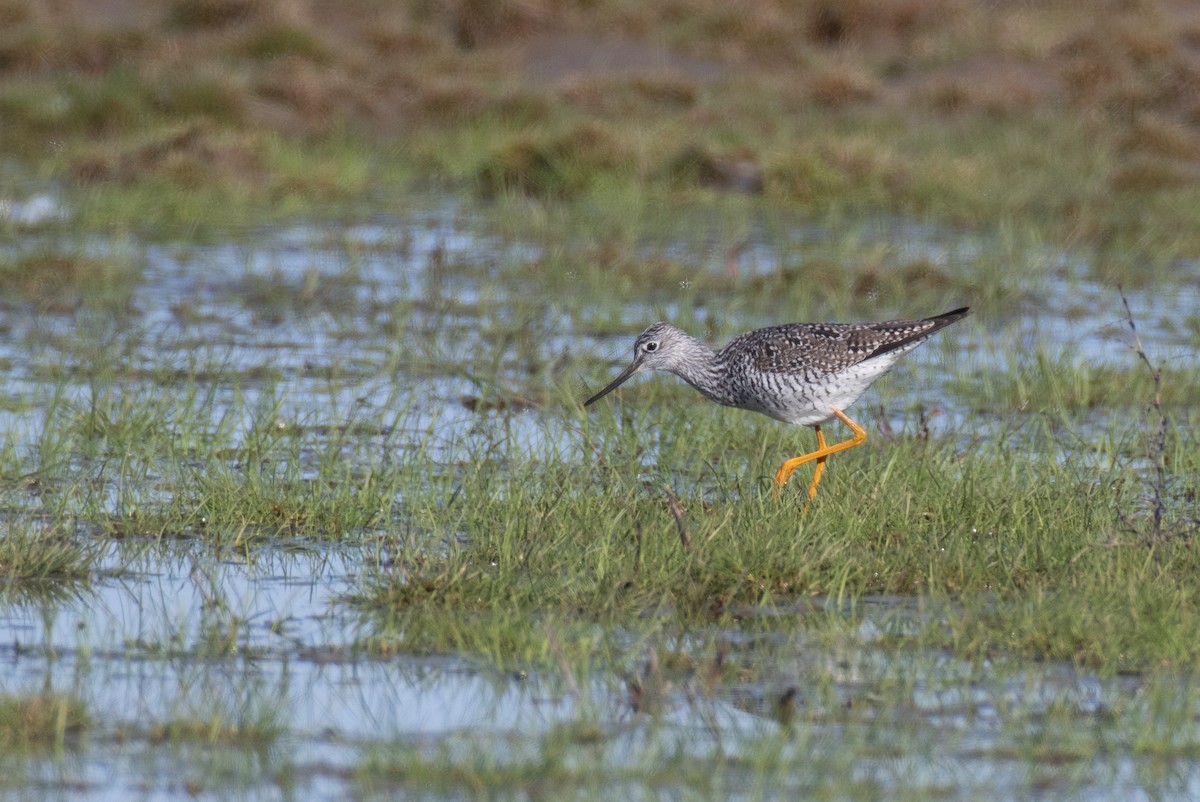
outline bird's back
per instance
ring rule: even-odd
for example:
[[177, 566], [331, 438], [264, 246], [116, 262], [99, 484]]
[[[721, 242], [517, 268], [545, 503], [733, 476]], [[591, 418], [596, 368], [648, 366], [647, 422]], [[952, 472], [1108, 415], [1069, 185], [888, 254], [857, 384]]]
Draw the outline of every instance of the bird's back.
[[796, 323], [763, 328], [738, 336], [716, 354], [728, 379], [727, 398], [722, 403], [757, 411], [790, 423], [809, 425], [829, 419], [832, 407], [844, 409], [856, 401], [875, 379], [887, 372], [901, 356], [917, 347], [935, 332], [967, 315], [966, 307], [923, 320], [854, 324], [820, 323]]

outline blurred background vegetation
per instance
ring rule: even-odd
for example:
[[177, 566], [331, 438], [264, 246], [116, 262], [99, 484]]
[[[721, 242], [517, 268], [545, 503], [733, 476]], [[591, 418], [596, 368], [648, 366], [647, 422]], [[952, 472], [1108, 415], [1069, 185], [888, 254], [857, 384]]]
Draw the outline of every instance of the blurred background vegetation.
[[[397, 188], [430, 185], [491, 197], [517, 195], [537, 200], [619, 196], [632, 190], [685, 199], [716, 192], [755, 195], [802, 210], [898, 213], [964, 225], [1031, 226], [1060, 244], [1161, 261], [1200, 251], [1200, 5], [1138, 0], [1008, 2], [997, 0], [489, 0], [323, 3], [301, 0], [0, 0], [0, 160], [111, 199], [109, 221], [128, 224], [171, 213], [176, 219], [246, 209], [303, 210]], [[153, 191], [156, 202], [117, 203], [136, 188]]]

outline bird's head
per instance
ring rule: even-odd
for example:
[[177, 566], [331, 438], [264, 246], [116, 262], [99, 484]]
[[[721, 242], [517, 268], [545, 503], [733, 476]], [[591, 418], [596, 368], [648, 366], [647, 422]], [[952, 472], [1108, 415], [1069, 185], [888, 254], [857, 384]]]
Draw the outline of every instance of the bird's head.
[[680, 329], [670, 324], [660, 322], [650, 326], [637, 337], [634, 343], [634, 356], [629, 366], [608, 385], [585, 402], [583, 406], [589, 406], [615, 389], [635, 374], [647, 370], [664, 370], [676, 372], [680, 365], [680, 359], [696, 341]]

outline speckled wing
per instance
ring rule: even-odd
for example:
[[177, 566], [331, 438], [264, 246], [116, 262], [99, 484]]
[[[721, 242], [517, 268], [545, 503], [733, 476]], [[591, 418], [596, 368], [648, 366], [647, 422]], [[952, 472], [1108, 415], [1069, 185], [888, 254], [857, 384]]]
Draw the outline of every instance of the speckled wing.
[[869, 324], [794, 324], [771, 327], [752, 332], [734, 341], [743, 350], [755, 368], [764, 373], [825, 375], [839, 372], [853, 365], [910, 344], [915, 345], [951, 321], [939, 318], [916, 321], [899, 321]]

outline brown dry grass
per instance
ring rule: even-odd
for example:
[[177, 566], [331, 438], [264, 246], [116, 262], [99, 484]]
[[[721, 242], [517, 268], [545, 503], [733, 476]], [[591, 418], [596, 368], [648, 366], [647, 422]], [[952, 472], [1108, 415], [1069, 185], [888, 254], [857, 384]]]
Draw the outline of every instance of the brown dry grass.
[[[335, 7], [306, 0], [177, 0], [165, 6], [145, 0], [58, 0], [3, 0], [0, 17], [0, 75], [100, 77], [118, 68], [135, 71], [146, 93], [170, 74], [208, 76], [222, 87], [223, 107], [239, 109], [241, 126], [267, 125], [285, 133], [323, 134], [343, 126], [393, 135], [432, 118], [450, 123], [485, 112], [496, 94], [512, 96], [514, 81], [551, 78], [541, 91], [547, 103], [565, 100], [585, 112], [613, 120], [632, 111], [691, 109], [699, 100], [699, 85], [729, 74], [791, 72], [788, 82], [805, 85], [809, 101], [830, 105], [885, 102], [901, 106], [916, 96], [923, 108], [953, 112], [976, 106], [1013, 114], [1058, 100], [1028, 79], [1040, 70], [1049, 86], [1064, 82], [1074, 103], [1110, 109], [1135, 103], [1179, 120], [1169, 107], [1188, 103], [1194, 68], [1187, 43], [1200, 24], [1179, 26], [1153, 3], [1112, 14], [1089, 14], [1066, 3], [1051, 3], [1056, 36], [1044, 32], [1051, 11], [1019, 5], [980, 6], [959, 0], [855, 0], [795, 5], [778, 0], [757, 0], [732, 6], [718, 0], [683, 0], [671, 3], [548, 3], [537, 0], [467, 0], [441, 5], [353, 0]], [[175, 113], [160, 90], [158, 104]], [[633, 70], [615, 81], [613, 70]]]
[[121, 143], [101, 144], [73, 158], [71, 167], [74, 178], [82, 183], [113, 182], [128, 184], [151, 175], [161, 176], [184, 188], [200, 186], [215, 174], [238, 178], [253, 183], [260, 183], [265, 179], [263, 157], [257, 140], [244, 136], [220, 134], [205, 124], [192, 124], [176, 130], [167, 130], [153, 134], [146, 140], [127, 146]]
[[[693, 108], [700, 100], [700, 85], [726, 74], [789, 71], [809, 102], [827, 105], [884, 103], [949, 113], [977, 109], [1015, 115], [1053, 106], [1065, 96], [1075, 105], [1133, 121], [1143, 109], [1183, 125], [1197, 118], [1200, 60], [1189, 43], [1200, 38], [1200, 15], [1153, 2], [1115, 2], [1099, 14], [1070, 3], [977, 5], [960, 0], [824, 0], [795, 6], [782, 0], [755, 0], [733, 6], [718, 0], [549, 4], [540, 0], [462, 0], [447, 4], [353, 1], [333, 7], [310, 0], [177, 0], [164, 6], [147, 0], [3, 0], [0, 9], [0, 76], [104, 76], [119, 68], [136, 72], [141, 93], [158, 95], [150, 110], [218, 117], [195, 101], [172, 104], [173, 94], [187, 94], [178, 76], [207, 76], [227, 121], [250, 127], [264, 125], [288, 134], [325, 134], [344, 126], [391, 135], [431, 120], [451, 124], [489, 111], [496, 95], [513, 96], [513, 81], [550, 77], [549, 85], [525, 91], [550, 104], [561, 101], [601, 118]], [[633, 69], [616, 79], [613, 70]]]
[[813, 101], [824, 106], [837, 106], [850, 103], [863, 103], [876, 99], [881, 93], [881, 83], [863, 65], [839, 63], [817, 71], [809, 80], [809, 93]]

